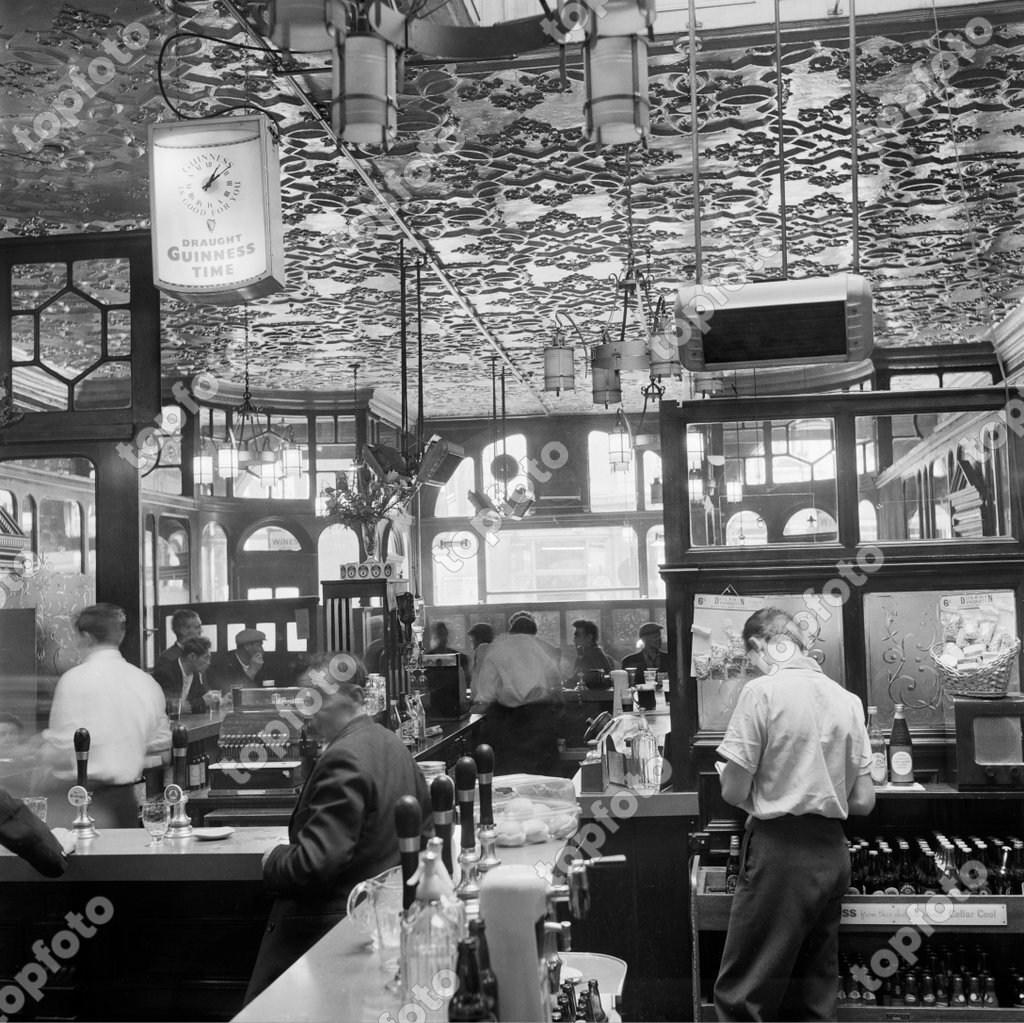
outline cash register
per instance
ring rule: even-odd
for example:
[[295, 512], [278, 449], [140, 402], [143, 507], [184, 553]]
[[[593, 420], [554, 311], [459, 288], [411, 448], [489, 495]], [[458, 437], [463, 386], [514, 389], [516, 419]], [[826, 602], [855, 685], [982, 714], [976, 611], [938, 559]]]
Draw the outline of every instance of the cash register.
[[211, 792], [242, 795], [274, 794], [279, 795], [295, 791], [301, 786], [303, 725], [308, 725], [313, 708], [310, 703], [316, 694], [307, 687], [277, 687], [247, 688], [237, 687], [232, 690], [231, 709], [222, 722], [217, 748], [217, 761], [209, 765], [208, 774]]

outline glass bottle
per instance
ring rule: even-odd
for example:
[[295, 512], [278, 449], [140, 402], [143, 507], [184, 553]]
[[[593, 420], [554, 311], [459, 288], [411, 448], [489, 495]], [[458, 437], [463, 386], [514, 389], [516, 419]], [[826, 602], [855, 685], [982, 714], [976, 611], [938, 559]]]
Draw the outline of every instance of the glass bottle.
[[903, 895], [913, 895], [917, 893], [914, 867], [908, 843], [904, 839], [899, 839], [898, 883], [899, 893]]
[[656, 737], [648, 724], [643, 708], [638, 711], [639, 720], [636, 732], [632, 735], [631, 754], [631, 769], [627, 776], [628, 787], [638, 795], [647, 796], [656, 794], [660, 788], [661, 762], [659, 755]]
[[400, 968], [403, 995], [405, 1002], [414, 1002], [421, 1010], [423, 1023], [437, 1023], [448, 1019], [448, 1000], [439, 995], [428, 1004], [421, 1004], [414, 993], [418, 990], [433, 990], [435, 978], [441, 970], [451, 971], [456, 968], [459, 942], [464, 932], [464, 912], [461, 901], [456, 897], [440, 856], [440, 839], [432, 839], [420, 857], [419, 877], [415, 901], [405, 913], [401, 928], [401, 945]]
[[728, 856], [725, 869], [726, 879], [726, 889], [729, 894], [735, 893], [739, 877], [740, 865], [740, 841], [738, 836], [735, 835], [730, 837], [730, 843]]
[[982, 975], [981, 982], [982, 1004], [983, 1008], [999, 1008], [999, 1003], [996, 992], [995, 981], [991, 973], [986, 972]]
[[978, 975], [971, 975], [968, 982], [967, 1005], [971, 1008], [982, 1008], [982, 997], [980, 981]]
[[868, 851], [868, 865], [866, 869], [865, 882], [865, 894], [872, 895], [884, 895], [884, 885], [879, 864], [879, 852], [873, 848]]
[[912, 972], [907, 974], [904, 985], [904, 1004], [909, 1007], [918, 1005], [920, 1001], [917, 979], [915, 974]]
[[894, 707], [894, 717], [889, 744], [889, 754], [890, 780], [892, 784], [911, 784], [914, 780], [912, 740], [904, 714], [904, 705], [898, 702]]
[[481, 989], [477, 958], [477, 951], [474, 939], [465, 939], [458, 942], [458, 954], [456, 972], [458, 980], [458, 986], [448, 1005], [448, 1020], [463, 1023], [473, 1023], [480, 1021], [494, 1020], [495, 1016], [489, 1011], [486, 999]]
[[588, 982], [588, 990], [594, 1023], [608, 1023], [608, 1017], [602, 1005], [598, 986], [598, 982], [596, 978], [591, 978]]
[[480, 985], [490, 1012], [497, 1018], [498, 1014], [498, 992], [497, 979], [490, 962], [489, 949], [486, 938], [485, 923], [482, 919], [474, 919], [469, 922], [469, 932], [471, 937], [475, 939], [480, 978]]
[[875, 785], [885, 785], [888, 780], [888, 766], [885, 739], [877, 720], [878, 711], [876, 706], [869, 706], [867, 728], [871, 754], [870, 777]]
[[949, 1000], [949, 1008], [961, 1008], [966, 1007], [968, 1003], [964, 990], [964, 986], [963, 977], [959, 974], [953, 974], [951, 978], [951, 984]]
[[920, 995], [921, 1004], [925, 1006], [934, 1006], [938, 1003], [932, 973], [922, 973]]
[[399, 712], [398, 701], [392, 700], [389, 705], [386, 726], [392, 731], [399, 735], [401, 734], [402, 720]]

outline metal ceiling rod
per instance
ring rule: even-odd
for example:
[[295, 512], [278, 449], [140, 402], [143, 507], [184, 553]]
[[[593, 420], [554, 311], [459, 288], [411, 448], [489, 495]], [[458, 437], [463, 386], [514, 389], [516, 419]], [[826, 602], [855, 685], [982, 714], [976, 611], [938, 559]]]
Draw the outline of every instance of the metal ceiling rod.
[[[404, 221], [388, 195], [371, 178], [347, 146], [334, 135], [329, 121], [309, 98], [295, 76], [286, 72], [278, 72], [292, 88], [299, 99], [335, 145], [405, 237], [430, 266], [490, 347], [537, 402], [545, 415], [552, 415], [541, 397], [515, 365], [499, 341], [482, 321], [472, 305], [446, 273], [438, 258]], [[281, 55], [249, 23], [232, 0], [222, 0], [223, 5], [234, 17], [251, 39], [268, 54], [276, 58]]]
[[696, 0], [689, 0], [689, 34], [690, 38], [689, 51], [691, 124], [691, 151], [693, 195], [694, 241], [695, 267], [695, 284], [701, 284], [703, 272], [701, 207], [700, 202], [699, 137], [698, 122], [697, 51], [697, 37]]
[[850, 131], [851, 163], [852, 253], [852, 271], [856, 274], [860, 274], [859, 228], [859, 171], [858, 148], [858, 89], [856, 47], [855, 0], [849, 0], [849, 43], [851, 124]]
[[775, 57], [776, 69], [778, 145], [780, 196], [781, 265], [782, 279], [788, 279], [788, 236], [786, 202], [785, 149], [785, 128], [783, 108], [784, 89], [781, 50], [781, 23], [780, 0], [774, 0]]

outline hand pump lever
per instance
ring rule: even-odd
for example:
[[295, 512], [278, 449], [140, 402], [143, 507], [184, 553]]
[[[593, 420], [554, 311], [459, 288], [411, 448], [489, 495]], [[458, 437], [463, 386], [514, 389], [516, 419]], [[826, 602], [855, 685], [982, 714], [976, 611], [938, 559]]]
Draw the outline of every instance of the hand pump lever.
[[496, 829], [494, 824], [492, 794], [493, 790], [494, 755], [491, 746], [484, 744], [477, 746], [473, 754], [473, 759], [476, 765], [480, 799], [480, 812], [479, 831], [480, 853], [477, 869], [480, 875], [502, 864], [495, 852], [496, 842]]
[[459, 818], [461, 833], [459, 861], [461, 875], [455, 891], [458, 897], [466, 901], [479, 899], [479, 887], [477, 879], [477, 868], [480, 858], [476, 846], [476, 837], [474, 823], [474, 802], [477, 777], [477, 767], [472, 757], [460, 757], [455, 764], [455, 779], [456, 795], [459, 807]]
[[77, 816], [72, 825], [72, 829], [76, 839], [94, 838], [99, 834], [96, 829], [94, 820], [89, 814], [89, 807], [92, 801], [88, 788], [88, 761], [91, 739], [89, 731], [83, 727], [75, 731], [73, 739], [76, 761], [76, 784], [68, 791], [68, 800], [71, 805], [77, 807]]
[[449, 877], [454, 877], [451, 843], [453, 831], [455, 791], [453, 780], [446, 775], [442, 775], [433, 779], [430, 789], [434, 827], [436, 836], [442, 840], [441, 858]]

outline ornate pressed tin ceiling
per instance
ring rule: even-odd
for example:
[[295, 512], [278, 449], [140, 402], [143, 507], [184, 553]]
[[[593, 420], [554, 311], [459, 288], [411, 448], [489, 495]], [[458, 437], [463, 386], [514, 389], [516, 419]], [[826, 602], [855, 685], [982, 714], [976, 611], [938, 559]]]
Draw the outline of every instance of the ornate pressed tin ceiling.
[[[653, 134], [648, 151], [598, 151], [582, 138], [583, 76], [579, 46], [566, 48], [563, 72], [557, 49], [499, 62], [454, 64], [408, 56], [400, 88], [398, 144], [381, 156], [352, 151], [374, 187], [357, 174], [299, 95], [322, 104], [330, 97], [327, 54], [309, 55], [290, 67], [291, 81], [265, 55], [226, 44], [250, 42], [229, 9], [214, 0], [97, 0], [81, 6], [59, 0], [5, 0], [0, 11], [0, 226], [8, 237], [148, 227], [147, 126], [173, 117], [158, 87], [160, 49], [174, 32], [201, 33], [169, 45], [161, 65], [167, 95], [183, 114], [216, 113], [248, 103], [269, 111], [280, 129], [288, 290], [250, 305], [256, 382], [291, 389], [346, 389], [358, 361], [360, 384], [399, 390], [399, 232], [378, 198], [384, 194], [463, 298], [459, 302], [428, 265], [422, 270], [426, 413], [432, 417], [490, 414], [490, 357], [498, 348], [509, 361], [508, 414], [593, 411], [579, 351], [576, 393], [544, 394], [541, 356], [557, 309], [570, 314], [591, 342], [614, 309], [610, 275], [621, 271], [625, 254], [626, 175], [631, 180], [636, 248], [649, 253], [652, 278], [667, 300], [697, 273], [688, 36], [658, 33], [649, 58]], [[874, 287], [876, 345], [895, 346], [978, 340], [1024, 298], [1024, 5], [983, 3], [858, 21], [858, 263]], [[855, 269], [851, 173], [849, 40], [846, 17], [787, 24], [781, 35], [786, 227], [783, 235], [774, 30], [704, 32], [696, 61], [703, 280], [781, 277], [784, 257], [791, 278]], [[205, 371], [232, 381], [241, 377], [242, 313], [163, 299], [164, 375]], [[410, 364], [415, 372], [415, 252], [408, 243]], [[641, 373], [624, 373], [626, 408], [640, 408]], [[90, 61], [109, 55], [114, 74], [104, 86], [89, 78]], [[123, 47], [119, 30], [136, 22], [148, 38], [136, 52]], [[256, 25], [263, 6], [254, 2], [243, 8]], [[685, 384], [675, 383], [668, 396], [683, 397]]]

